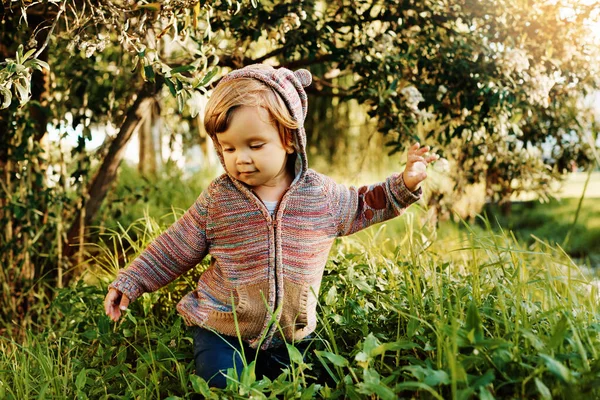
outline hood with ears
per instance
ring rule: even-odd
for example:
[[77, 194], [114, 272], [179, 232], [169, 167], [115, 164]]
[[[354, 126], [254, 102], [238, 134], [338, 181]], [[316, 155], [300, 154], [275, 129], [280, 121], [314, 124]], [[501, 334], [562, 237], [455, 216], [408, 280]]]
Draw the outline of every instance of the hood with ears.
[[[306, 133], [304, 127], [304, 123], [307, 113], [308, 102], [306, 93], [304, 88], [310, 85], [312, 81], [312, 76], [308, 70], [304, 69], [300, 69], [296, 71], [292, 71], [282, 67], [278, 68], [269, 68], [264, 65], [258, 64], [254, 64], [231, 72], [223, 77], [220, 83], [242, 78], [252, 78], [260, 81], [275, 91], [283, 100], [291, 114], [292, 118], [298, 123], [299, 127], [293, 133], [295, 142], [294, 146], [298, 156], [296, 160], [296, 178], [307, 171], [308, 167], [306, 152]], [[216, 137], [212, 137], [218, 154], [224, 167], [225, 166], [222, 154]]]

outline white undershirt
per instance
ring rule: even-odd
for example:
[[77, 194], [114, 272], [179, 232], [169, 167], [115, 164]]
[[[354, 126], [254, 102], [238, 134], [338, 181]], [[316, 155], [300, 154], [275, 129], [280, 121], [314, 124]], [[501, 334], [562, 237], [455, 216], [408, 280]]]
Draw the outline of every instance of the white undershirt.
[[278, 203], [278, 201], [266, 201], [262, 200], [270, 214], [273, 215], [277, 207]]

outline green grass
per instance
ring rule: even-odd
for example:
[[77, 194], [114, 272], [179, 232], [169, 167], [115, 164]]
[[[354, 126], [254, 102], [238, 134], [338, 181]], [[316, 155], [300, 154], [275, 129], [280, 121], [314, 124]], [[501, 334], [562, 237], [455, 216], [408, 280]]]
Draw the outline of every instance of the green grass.
[[[583, 199], [580, 214], [575, 225], [573, 225], [579, 200], [575, 198], [566, 198], [561, 200], [554, 200], [543, 204], [537, 201], [517, 202], [512, 204], [511, 212], [508, 216], [502, 215], [498, 207], [494, 205], [487, 205], [484, 211], [491, 220], [495, 220], [505, 229], [514, 231], [518, 239], [528, 243], [534, 242], [536, 237], [563, 246], [568, 253], [574, 257], [581, 258], [590, 258], [595, 265], [600, 264], [600, 201], [596, 199]], [[572, 230], [567, 243], [564, 242], [569, 230]]]
[[120, 226], [127, 227], [147, 214], [157, 219], [174, 210], [184, 210], [191, 206], [201, 192], [216, 175], [216, 171], [210, 170], [204, 170], [187, 177], [177, 168], [167, 166], [157, 177], [143, 177], [132, 165], [124, 164], [120, 167], [118, 180], [116, 184], [108, 195], [95, 220], [93, 225], [106, 229], [116, 229]]
[[[39, 299], [46, 309], [46, 320], [19, 342], [0, 337], [0, 399], [45, 398], [85, 398], [114, 399], [191, 398], [195, 394], [209, 398], [339, 398], [358, 399], [435, 398], [439, 399], [498, 398], [598, 398], [600, 394], [600, 315], [597, 307], [598, 289], [561, 249], [541, 242], [523, 245], [508, 232], [493, 230], [488, 224], [474, 230], [466, 226], [459, 231], [436, 231], [421, 225], [418, 215], [411, 211], [401, 219], [337, 241], [326, 268], [320, 295], [319, 326], [305, 362], [290, 345], [294, 365], [274, 381], [255, 377], [252, 360], [239, 376], [232, 373], [229, 386], [223, 390], [209, 389], [205, 382], [193, 375], [191, 339], [172, 307], [182, 294], [191, 289], [206, 263], [176, 282], [133, 303], [125, 318], [115, 325], [103, 313], [102, 304], [106, 285], [114, 271], [165, 227], [150, 218], [141, 219], [128, 230], [120, 231], [110, 247], [99, 250], [94, 271], [99, 281], [88, 280], [57, 292], [56, 298], [47, 306], [48, 299]], [[121, 247], [129, 249], [124, 258]]]

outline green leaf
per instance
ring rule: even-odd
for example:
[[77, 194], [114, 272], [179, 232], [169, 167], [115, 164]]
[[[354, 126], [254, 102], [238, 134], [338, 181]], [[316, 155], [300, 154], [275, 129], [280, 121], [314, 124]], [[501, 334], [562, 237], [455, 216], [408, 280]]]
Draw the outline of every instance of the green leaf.
[[485, 387], [494, 382], [495, 379], [495, 375], [493, 370], [492, 369], [488, 369], [484, 375], [479, 377], [473, 381], [473, 382], [469, 385], [475, 389], [482, 387]]
[[184, 98], [182, 94], [180, 93], [179, 93], [176, 98], [178, 106], [179, 113], [180, 112], [182, 112], [184, 108], [185, 104]]
[[365, 383], [367, 382], [358, 384], [360, 389], [359, 392], [367, 395], [376, 394], [380, 399], [387, 400], [394, 400], [398, 398], [394, 391], [380, 382], [376, 383]]
[[573, 383], [573, 377], [570, 369], [569, 369], [560, 362], [552, 357], [548, 355], [544, 354], [540, 354], [540, 356], [543, 360], [548, 370], [554, 375], [566, 383]]
[[348, 361], [343, 357], [339, 355], [326, 351], [315, 351], [315, 353], [328, 359], [334, 365], [339, 367], [343, 367], [348, 365]]
[[531, 344], [536, 350], [540, 350], [544, 348], [545, 345], [543, 341], [536, 335], [532, 332], [521, 327], [520, 332]]
[[170, 74], [174, 74], [179, 73], [192, 71], [196, 70], [196, 67], [192, 65], [183, 65], [172, 69]]
[[[415, 390], [422, 389], [430, 393], [435, 398], [439, 400], [443, 400], [442, 396], [439, 395], [434, 389], [423, 383], [419, 382], [403, 382], [395, 386], [395, 391], [396, 393], [400, 392], [404, 390]], [[397, 396], [400, 397], [406, 397], [404, 396]]]
[[359, 290], [368, 294], [373, 292], [373, 288], [363, 279], [352, 279], [352, 284], [354, 284]]
[[[26, 80], [20, 79], [14, 82], [14, 83], [18, 96], [20, 103], [20, 104], [24, 104], [29, 100], [30, 96], [30, 82]], [[24, 84], [20, 83], [24, 81]]]
[[111, 323], [109, 318], [105, 315], [101, 315], [98, 320], [98, 330], [100, 334], [106, 334], [110, 332], [110, 325]]
[[46, 61], [38, 60], [37, 58], [27, 62], [26, 65], [30, 65], [32, 69], [37, 69], [39, 72], [43, 69], [50, 70], [50, 67]]
[[171, 78], [166, 78], [165, 81], [166, 85], [168, 86], [169, 90], [173, 97], [176, 97], [177, 93], [175, 87], [173, 83], [170, 79]]
[[481, 319], [475, 303], [471, 302], [468, 309], [467, 314], [465, 330], [469, 333], [469, 337], [472, 341], [472, 343], [477, 343], [483, 340], [483, 328]]
[[9, 107], [11, 103], [12, 99], [12, 94], [9, 90], [2, 86], [0, 86], [0, 95], [2, 95], [3, 99], [0, 109], [5, 109]]
[[407, 325], [407, 336], [409, 337], [413, 337], [420, 326], [420, 322], [417, 319], [411, 318]]
[[379, 348], [375, 350], [374, 355], [379, 355], [385, 351], [389, 351], [408, 350], [421, 347], [416, 343], [411, 341], [405, 340], [402, 340], [394, 342], [386, 343], [380, 346], [383, 349], [379, 353]]
[[98, 338], [98, 334], [97, 330], [93, 329], [91, 330], [86, 331], [81, 335], [83, 336], [87, 339], [91, 340], [96, 339]]
[[217, 397], [216, 394], [212, 393], [209, 387], [207, 382], [202, 378], [196, 375], [190, 375], [190, 380], [192, 384], [192, 387], [195, 393], [198, 393], [202, 395], [206, 398], [213, 398]]
[[370, 334], [365, 338], [365, 340], [363, 344], [363, 351], [370, 356], [374, 356], [373, 355], [374, 350], [381, 344], [379, 342], [372, 333], [368, 333]]
[[325, 299], [325, 304], [330, 306], [334, 304], [335, 304], [337, 295], [337, 290], [335, 286], [332, 286], [328, 291], [326, 296]]
[[445, 371], [441, 370], [435, 370], [429, 367], [425, 367], [418, 365], [410, 365], [402, 368], [402, 370], [408, 371], [416, 378], [420, 381], [424, 383], [429, 387], [436, 386], [442, 384], [450, 384], [450, 379], [448, 375]]
[[18, 64], [22, 64], [23, 54], [24, 47], [21, 43], [18, 47], [16, 55], [16, 63]]
[[489, 391], [487, 388], [483, 387], [481, 387], [479, 391], [479, 399], [482, 400], [494, 400], [495, 398]]
[[303, 390], [301, 395], [300, 400], [306, 400], [313, 399], [315, 396], [316, 390], [318, 389], [317, 385], [313, 383], [307, 388]]
[[427, 385], [432, 387], [437, 386], [441, 384], [445, 385], [450, 384], [450, 379], [447, 373], [443, 370], [439, 370], [427, 369], [427, 375], [423, 382]]
[[561, 319], [557, 324], [555, 328], [554, 332], [548, 344], [548, 349], [554, 349], [563, 343], [567, 335], [568, 319], [563, 315]]
[[86, 383], [87, 373], [85, 368], [80, 371], [80, 372], [77, 376], [75, 384], [77, 389], [81, 391], [84, 387]]
[[22, 59], [22, 63], [24, 63], [31, 55], [35, 53], [36, 49], [34, 48], [32, 49], [31, 49], [26, 53], [23, 55]]
[[256, 361], [253, 361], [245, 367], [244, 368], [241, 373], [240, 380], [240, 381], [243, 385], [248, 386], [252, 385], [256, 380], [256, 374], [255, 369], [256, 365]]
[[549, 389], [540, 379], [536, 378], [535, 377], [534, 381], [539, 394], [540, 394], [541, 398], [545, 400], [550, 400], [552, 399], [552, 395], [550, 390]]
[[290, 344], [286, 343], [286, 345], [290, 359], [293, 363], [300, 364], [304, 363], [304, 359], [302, 355], [298, 349], [294, 346]]
[[155, 73], [153, 67], [150, 65], [146, 65], [148, 66], [144, 66], [144, 70], [145, 76], [148, 81], [153, 82], [155, 81]]
[[205, 75], [196, 87], [199, 87], [204, 86], [218, 73], [219, 69], [216, 67], [215, 67]]
[[126, 318], [130, 320], [133, 324], [137, 326], [137, 320], [133, 315], [130, 310], [131, 309], [128, 309], [124, 311]]
[[124, 366], [121, 364], [114, 366], [110, 368], [104, 373], [103, 378], [105, 382], [116, 376], [123, 370], [124, 370]]

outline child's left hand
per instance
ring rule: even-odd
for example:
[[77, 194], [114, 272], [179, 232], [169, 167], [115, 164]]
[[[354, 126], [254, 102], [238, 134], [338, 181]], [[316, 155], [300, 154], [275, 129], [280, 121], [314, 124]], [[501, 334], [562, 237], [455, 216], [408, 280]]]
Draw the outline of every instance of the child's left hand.
[[421, 182], [426, 179], [427, 175], [426, 170], [426, 165], [439, 159], [438, 154], [432, 153], [426, 156], [426, 154], [431, 150], [429, 146], [420, 147], [420, 143], [416, 143], [410, 147], [408, 151], [407, 162], [403, 175], [404, 182], [407, 189], [413, 192], [417, 190]]

